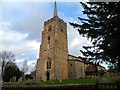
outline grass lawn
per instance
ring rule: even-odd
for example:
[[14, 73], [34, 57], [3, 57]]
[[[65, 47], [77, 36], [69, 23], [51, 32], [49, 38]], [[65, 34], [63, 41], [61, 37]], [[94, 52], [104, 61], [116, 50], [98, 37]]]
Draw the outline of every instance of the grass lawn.
[[120, 83], [120, 76], [115, 76], [117, 77], [110, 77], [108, 78], [111, 82], [116, 83], [116, 82]]
[[[42, 81], [27, 81], [14, 83], [14, 85], [19, 86], [26, 86], [27, 84], [27, 86], [31, 85], [40, 86], [53, 85], [61, 85], [74, 84], [88, 84], [92, 83], [93, 84], [97, 83], [100, 79], [86, 78], [82, 78], [84, 79], [72, 80], [65, 80], [59, 81], [61, 80], [56, 80]], [[108, 77], [107, 79], [112, 83], [116, 83], [116, 80], [119, 84], [120, 82], [120, 76], [116, 76], [118, 77]]]
[[55, 80], [43, 81], [30, 81], [18, 82], [17, 81], [16, 86], [20, 86], [31, 85], [41, 86], [50, 85], [61, 85], [74, 84], [84, 84], [91, 83], [95, 83], [99, 80], [98, 79], [86, 78], [82, 78], [84, 79], [72, 80], [61, 80], [63, 81], [59, 80]]

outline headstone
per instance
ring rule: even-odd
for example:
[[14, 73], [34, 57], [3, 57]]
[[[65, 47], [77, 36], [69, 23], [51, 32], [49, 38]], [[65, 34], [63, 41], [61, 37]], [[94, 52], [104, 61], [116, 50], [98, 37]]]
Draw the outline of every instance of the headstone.
[[109, 82], [111, 81], [106, 78], [101, 78], [99, 82], [100, 83], [111, 83]]

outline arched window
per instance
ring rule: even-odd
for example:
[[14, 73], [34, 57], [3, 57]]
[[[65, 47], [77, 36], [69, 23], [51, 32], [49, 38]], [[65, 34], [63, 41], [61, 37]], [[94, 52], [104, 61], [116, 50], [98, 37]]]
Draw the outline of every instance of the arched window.
[[46, 69], [51, 69], [51, 60], [48, 56], [46, 64]]
[[50, 35], [48, 38], [48, 50], [50, 47]]

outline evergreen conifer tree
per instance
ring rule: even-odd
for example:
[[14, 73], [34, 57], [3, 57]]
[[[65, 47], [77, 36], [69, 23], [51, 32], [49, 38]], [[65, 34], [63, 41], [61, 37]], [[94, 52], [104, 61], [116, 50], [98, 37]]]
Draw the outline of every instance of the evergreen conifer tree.
[[119, 53], [120, 49], [120, 2], [98, 2], [100, 3], [93, 2], [83, 3], [81, 2], [82, 7], [84, 8], [83, 13], [87, 15], [87, 18], [78, 17], [81, 22], [81, 24], [73, 23], [70, 22], [70, 23], [73, 27], [78, 29], [80, 35], [89, 39], [90, 39], [93, 45], [91, 46], [83, 46], [84, 50], [80, 50], [84, 57], [80, 57], [83, 59], [88, 60], [95, 63], [95, 64], [102, 63], [104, 61], [105, 61], [109, 62], [113, 64], [119, 68], [120, 68], [120, 57]]

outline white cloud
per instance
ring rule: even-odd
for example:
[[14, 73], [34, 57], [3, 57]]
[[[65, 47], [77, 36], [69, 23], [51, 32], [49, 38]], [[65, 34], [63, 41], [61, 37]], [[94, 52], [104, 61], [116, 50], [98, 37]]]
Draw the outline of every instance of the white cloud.
[[6, 24], [4, 27], [0, 28], [0, 39], [1, 37], [0, 42], [0, 48], [1, 46], [0, 51], [6, 50], [7, 51], [11, 51], [16, 54], [20, 54], [27, 51], [32, 50], [39, 50], [39, 45], [40, 43], [34, 40], [29, 40], [27, 39], [28, 35], [27, 33], [22, 34], [22, 33], [12, 30], [10, 30], [8, 26], [6, 27], [5, 28]]
[[[74, 29], [68, 22], [68, 46], [69, 54], [75, 55], [78, 56], [83, 55], [80, 53], [81, 52], [79, 51], [84, 49], [81, 47], [86, 46], [92, 45], [92, 43], [84, 37], [82, 37], [79, 33], [77, 29]], [[74, 24], [74, 22], [78, 23], [78, 21], [74, 21], [74, 19], [70, 18], [68, 18], [68, 21], [73, 22]]]
[[39, 47], [40, 45], [40, 43], [39, 43], [34, 40], [33, 39], [31, 43], [30, 41], [27, 45], [29, 47], [33, 47], [30, 49], [37, 50], [41, 47]]
[[18, 64], [24, 61], [24, 59], [18, 59], [14, 62], [17, 63], [18, 63]]
[[10, 3], [3, 3], [2, 8], [3, 9], [2, 16], [3, 14], [2, 18], [3, 18], [2, 20], [6, 22], [6, 21], [11, 23], [11, 29], [24, 34], [26, 33], [29, 34], [27, 38], [30, 39], [31, 39], [35, 40], [40, 41], [40, 35], [42, 34], [40, 34], [43, 29], [43, 25], [45, 20], [49, 19], [49, 17], [51, 17], [53, 12], [52, 12], [53, 10], [51, 9], [51, 5], [52, 4], [43, 2], [41, 3], [30, 2], [28, 3], [24, 2], [16, 3], [12, 3], [8, 2]]
[[71, 43], [70, 48], [74, 48], [80, 44], [80, 42], [79, 38], [75, 38]]
[[[28, 70], [27, 70], [26, 74], [28, 74], [33, 71], [35, 70], [36, 62], [38, 61], [34, 60], [31, 60], [33, 61], [27, 61]], [[23, 66], [24, 60], [25, 59], [17, 59], [15, 62], [19, 68], [21, 70]]]
[[19, 67], [19, 68], [21, 72], [21, 69], [23, 66], [24, 59], [17, 59], [15, 62], [18, 67]]
[[68, 49], [69, 47], [69, 54], [75, 55], [78, 56], [82, 55], [80, 52], [80, 50], [84, 50], [83, 47], [84, 46], [88, 46], [93, 44], [85, 38], [79, 35], [80, 36], [75, 36], [75, 34], [73, 40], [69, 40], [71, 39], [67, 40], [70, 42], [68, 42], [69, 44]]
[[[27, 65], [28, 63], [28, 69], [27, 73], [29, 73], [34, 70], [35, 70], [35, 67], [38, 56], [38, 54], [40, 43], [35, 40], [31, 40], [27, 39], [27, 38], [29, 34], [25, 33], [24, 34], [17, 31], [13, 30], [10, 29], [11, 24], [7, 22], [3, 22], [5, 23], [1, 23], [0, 26], [0, 39], [1, 37], [0, 42], [0, 51], [6, 50], [7, 51], [11, 51], [15, 54], [17, 54], [15, 55], [20, 57], [21, 58], [16, 57], [16, 61], [15, 62], [20, 69], [21, 70], [24, 60], [27, 60], [28, 61]], [[29, 55], [30, 54], [32, 53], [29, 53], [27, 52], [32, 52], [33, 56], [34, 54], [34, 56], [29, 57]], [[33, 60], [29, 59], [32, 57], [35, 57], [35, 60], [31, 59]], [[28, 54], [27, 56], [26, 54], [27, 54]], [[29, 61], [30, 60], [32, 61]]]
[[35, 70], [36, 64], [37, 61], [35, 60], [31, 60], [33, 61], [28, 61], [27, 66], [28, 64], [29, 70], [28, 68], [28, 73], [29, 73]]

